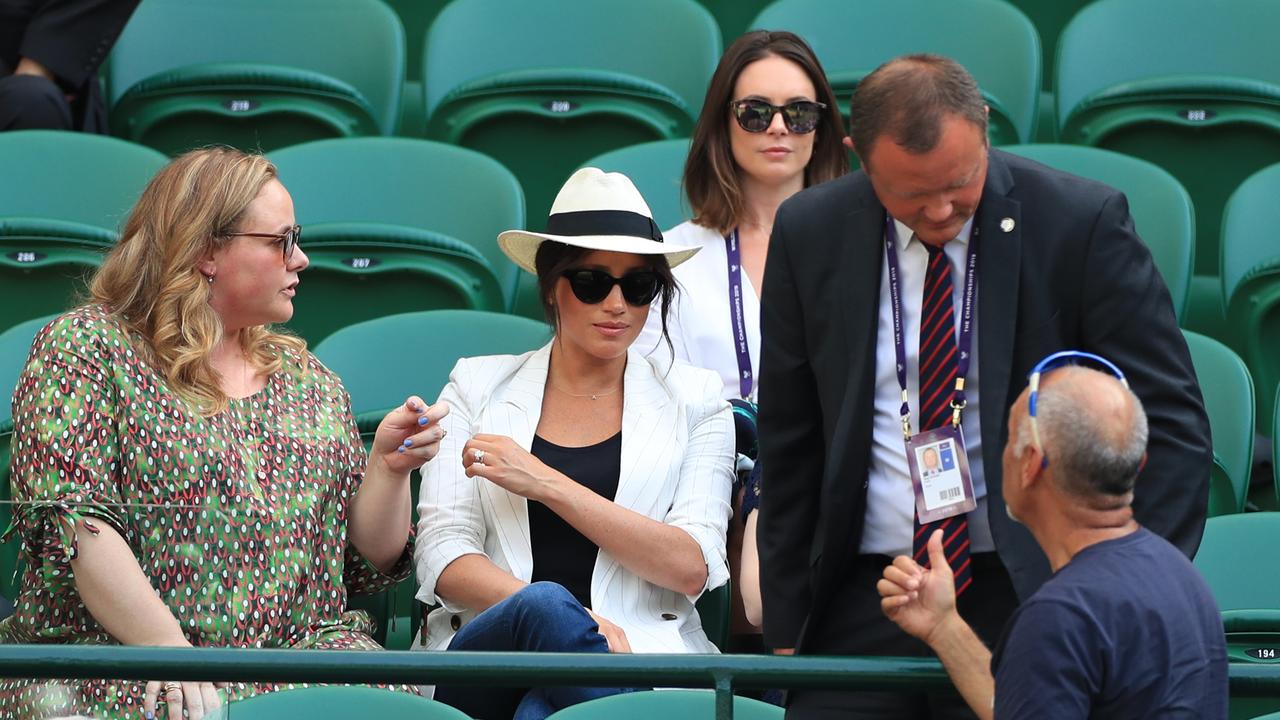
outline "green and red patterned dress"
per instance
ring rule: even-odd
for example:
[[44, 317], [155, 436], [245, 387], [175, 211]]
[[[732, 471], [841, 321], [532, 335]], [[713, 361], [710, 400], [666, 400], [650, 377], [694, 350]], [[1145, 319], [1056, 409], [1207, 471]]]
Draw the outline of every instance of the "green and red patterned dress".
[[[410, 573], [412, 540], [390, 574], [383, 574], [355, 552], [347, 537], [348, 507], [363, 478], [366, 456], [351, 415], [349, 399], [339, 380], [309, 353], [282, 349], [284, 365], [257, 394], [231, 402], [228, 411], [205, 418], [167, 388], [165, 380], [134, 351], [137, 342], [102, 307], [86, 306], [66, 314], [39, 333], [15, 394], [12, 475], [15, 521], [26, 563], [15, 614], [0, 624], [0, 643], [117, 644], [89, 614], [77, 591], [69, 563], [77, 548], [76, 519], [109, 524], [127, 541], [143, 571], [195, 646], [286, 648], [377, 648], [366, 613], [345, 610], [348, 592], [376, 592], [390, 587]], [[146, 678], [141, 682], [0, 680], [0, 718], [52, 717], [77, 713], [102, 718], [139, 717]], [[237, 699], [284, 686], [232, 684], [224, 698]]]

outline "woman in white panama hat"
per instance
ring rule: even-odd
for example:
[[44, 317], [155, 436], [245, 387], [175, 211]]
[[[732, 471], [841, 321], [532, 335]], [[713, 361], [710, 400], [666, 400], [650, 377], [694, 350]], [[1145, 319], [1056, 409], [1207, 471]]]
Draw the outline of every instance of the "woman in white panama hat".
[[[520, 356], [493, 356], [460, 360], [440, 398], [449, 405], [440, 461], [424, 466], [415, 557], [423, 602], [440, 606], [429, 615], [421, 644], [430, 649], [595, 652], [717, 652], [704, 633], [693, 605], [701, 593], [728, 581], [725, 547], [733, 457], [733, 422], [716, 373], [679, 364], [661, 369], [631, 347], [652, 310], [665, 316], [676, 291], [670, 268], [692, 256], [698, 249], [664, 243], [645, 202], [625, 176], [587, 168], [574, 173], [557, 196], [544, 234], [509, 230], [497, 238], [507, 256], [534, 275], [554, 337], [547, 346]], [[615, 688], [439, 688], [435, 697], [477, 717], [541, 718], [564, 706], [621, 691]]]

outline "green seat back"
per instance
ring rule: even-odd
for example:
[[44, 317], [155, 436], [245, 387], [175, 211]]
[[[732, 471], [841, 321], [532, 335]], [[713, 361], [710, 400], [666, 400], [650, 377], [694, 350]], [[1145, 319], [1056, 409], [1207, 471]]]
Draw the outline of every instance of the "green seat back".
[[1025, 13], [1035, 26], [1042, 45], [1042, 60], [1043, 90], [1052, 91], [1054, 62], [1058, 39], [1062, 30], [1073, 15], [1093, 0], [1009, 0]]
[[407, 226], [366, 223], [320, 223], [307, 226], [302, 243], [311, 265], [303, 272], [294, 305], [294, 315], [286, 326], [313, 345], [340, 328], [373, 318], [404, 311], [453, 308], [501, 311], [506, 307], [501, 286], [485, 258], [470, 245], [444, 235]]
[[[1273, 407], [1274, 413], [1272, 431], [1272, 441], [1273, 453], [1275, 448], [1280, 446], [1280, 386], [1278, 384]], [[1274, 499], [1275, 507], [1280, 507], [1280, 462], [1276, 462], [1273, 455], [1272, 467], [1273, 469], [1275, 496]]]
[[[293, 199], [299, 223], [369, 223], [404, 226], [433, 232], [463, 242], [479, 252], [495, 272], [503, 293], [504, 304], [496, 310], [509, 309], [521, 270], [500, 251], [495, 238], [502, 231], [525, 226], [523, 191], [513, 175], [497, 161], [471, 150], [425, 140], [380, 137], [325, 140], [284, 148], [270, 155]], [[308, 229], [304, 229], [304, 248], [310, 250]], [[365, 301], [378, 302], [376, 295]]]
[[1252, 175], [1232, 194], [1225, 208], [1222, 226], [1222, 292], [1227, 308], [1227, 340], [1244, 360], [1260, 391], [1258, 397], [1258, 432], [1271, 434], [1273, 394], [1270, 390], [1280, 384], [1280, 243], [1276, 242], [1275, 230], [1280, 224], [1280, 163]]
[[1011, 146], [1002, 149], [1067, 172], [1103, 182], [1125, 193], [1139, 235], [1147, 245], [1170, 293], [1176, 315], [1181, 318], [1191, 281], [1194, 246], [1194, 212], [1189, 194], [1172, 175], [1152, 163], [1104, 150], [1078, 146], [1043, 144], [1039, 145]]
[[457, 310], [440, 310], [387, 316], [343, 328], [312, 348], [316, 356], [341, 378], [352, 399], [354, 413], [358, 416], [379, 415], [403, 402], [411, 394], [417, 394], [429, 403], [435, 402], [458, 358], [495, 354], [518, 354], [539, 348], [551, 338], [547, 324], [525, 318], [497, 313]]
[[1034, 139], [1041, 80], [1039, 39], [1031, 22], [1018, 9], [1002, 0], [861, 0], [854, 2], [833, 2], [829, 0], [779, 0], [765, 8], [750, 26], [754, 28], [795, 31], [814, 48], [840, 101], [846, 118], [850, 95], [859, 80], [882, 63], [902, 54], [928, 52], [948, 56], [960, 62], [976, 79], [991, 108], [990, 134], [993, 144], [1028, 142]]
[[756, 29], [751, 23], [761, 10], [768, 5], [770, 0], [700, 0], [701, 4], [707, 8], [715, 18], [719, 27], [723, 43], [726, 48], [747, 31]]
[[[13, 519], [12, 507], [8, 502], [11, 498], [11, 490], [10, 477], [11, 473], [10, 462], [12, 455], [13, 425], [10, 419], [0, 420], [0, 533], [8, 529]], [[0, 548], [0, 595], [11, 602], [16, 600], [20, 586], [20, 541], [15, 533]]]
[[1183, 331], [1185, 336], [1202, 393], [1210, 423], [1214, 461], [1210, 483], [1209, 516], [1243, 511], [1252, 469], [1255, 411], [1253, 382], [1243, 361], [1227, 346], [1211, 338], [1189, 331]]
[[1207, 520], [1202, 540], [1194, 560], [1197, 569], [1204, 575], [1222, 611], [1276, 609], [1276, 598], [1280, 596], [1280, 561], [1274, 553], [1251, 551], [1280, 547], [1280, 512], [1254, 512], [1218, 516]]
[[471, 720], [464, 713], [441, 703], [411, 694], [370, 687], [333, 685], [329, 686], [317, 686], [267, 693], [226, 705], [205, 716], [211, 720], [279, 720], [283, 718], [307, 718], [311, 720], [347, 720], [351, 718], [378, 718], [382, 720]]
[[31, 130], [0, 133], [0, 287], [10, 301], [0, 305], [0, 331], [22, 320], [65, 310], [82, 297], [86, 278], [101, 261], [103, 252], [116, 241], [116, 233], [148, 181], [165, 163], [167, 158], [153, 150], [113, 138], [81, 133]]
[[507, 0], [456, 0], [442, 10], [430, 28], [424, 56], [425, 104], [428, 137], [484, 151], [514, 171], [526, 193], [529, 229], [542, 230], [553, 199], [568, 176], [585, 160], [608, 150], [651, 140], [687, 136], [692, 129], [721, 49], [720, 35], [712, 16], [694, 0], [648, 0], [638, 3], [589, 0], [543, 0], [539, 2], [511, 2]]
[[[1219, 276], [1219, 240], [1224, 203], [1233, 189], [1252, 173], [1280, 159], [1280, 43], [1275, 43], [1275, 28], [1280, 27], [1280, 5], [1270, 0], [1234, 0], [1228, 3], [1199, 0], [1097, 0], [1080, 11], [1065, 28], [1059, 42], [1057, 69], [1057, 117], [1061, 141], [1107, 148], [1155, 162], [1179, 178], [1194, 200], [1197, 216], [1195, 275], [1210, 278]], [[1193, 283], [1189, 327], [1213, 335], [1222, 314], [1221, 300], [1212, 291], [1212, 282]]]
[[147, 183], [168, 161], [165, 156], [151, 149], [114, 138], [84, 133], [40, 130], [4, 132], [0, 137], [0, 218], [31, 218], [85, 225], [110, 231], [119, 229]]
[[732, 613], [731, 584], [728, 582], [714, 589], [706, 591], [699, 599], [696, 604], [696, 609], [699, 615], [702, 627], [709, 640], [723, 652], [727, 651], [727, 644], [729, 639], [731, 618]]
[[[653, 720], [657, 718], [678, 719], [715, 717], [715, 694], [709, 691], [697, 690], [652, 690], [615, 695], [567, 707], [552, 714], [548, 720], [598, 720], [603, 717], [612, 720]], [[781, 720], [785, 714], [783, 708], [748, 698], [735, 696], [733, 700], [733, 717], [737, 720]]]
[[118, 41], [105, 69], [113, 132], [172, 154], [212, 143], [225, 143], [248, 150], [266, 150], [320, 138], [393, 133], [398, 120], [406, 63], [404, 31], [394, 12], [379, 0], [143, 0]]
[[[1280, 659], [1280, 611], [1276, 607], [1276, 598], [1280, 592], [1280, 567], [1270, 550], [1280, 544], [1280, 512], [1234, 513], [1208, 518], [1194, 563], [1209, 585], [1222, 613], [1229, 660], [1234, 663], [1273, 663]], [[1280, 708], [1280, 698], [1248, 698], [1245, 703], [1232, 698], [1231, 717], [1251, 717], [1259, 712]], [[1267, 650], [1278, 651], [1272, 656]]]
[[659, 228], [666, 231], [690, 219], [692, 213], [682, 187], [682, 179], [690, 142], [686, 139], [674, 139], [639, 144], [604, 153], [584, 162], [583, 166], [596, 167], [607, 172], [619, 172], [631, 179], [648, 205]]
[[0, 332], [0, 394], [3, 398], [0, 404], [0, 422], [8, 421], [11, 417], [11, 399], [21, 372], [27, 361], [33, 340], [38, 331], [54, 319], [57, 315], [48, 315], [25, 321]]

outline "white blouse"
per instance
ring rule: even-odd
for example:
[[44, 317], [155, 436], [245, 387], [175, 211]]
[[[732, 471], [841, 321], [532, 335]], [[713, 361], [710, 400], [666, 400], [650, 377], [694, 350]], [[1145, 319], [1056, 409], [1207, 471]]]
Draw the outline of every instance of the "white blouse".
[[[698, 253], [674, 269], [679, 288], [678, 296], [669, 313], [668, 330], [676, 358], [695, 366], [714, 370], [723, 379], [723, 398], [730, 399], [741, 397], [738, 360], [734, 347], [734, 331], [731, 316], [726, 242], [724, 237], [715, 231], [688, 221], [664, 233], [664, 240], [676, 244], [702, 247]], [[741, 271], [743, 308], [753, 382], [750, 400], [755, 400], [760, 358], [760, 308], [758, 291], [752, 284], [745, 271]], [[643, 354], [647, 354], [664, 367], [670, 363], [671, 354], [661, 336], [661, 318], [659, 306], [655, 301], [645, 327], [633, 346]]]

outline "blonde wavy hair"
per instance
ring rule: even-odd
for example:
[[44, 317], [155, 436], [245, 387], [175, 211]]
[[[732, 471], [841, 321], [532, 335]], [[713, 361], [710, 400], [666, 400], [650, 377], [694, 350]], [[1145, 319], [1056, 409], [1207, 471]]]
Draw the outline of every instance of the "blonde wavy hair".
[[[228, 243], [263, 186], [277, 176], [276, 168], [264, 157], [225, 147], [214, 147], [191, 151], [174, 159], [149, 182], [127, 220], [118, 243], [111, 250], [90, 283], [90, 299], [107, 307], [131, 332], [145, 341], [139, 349], [167, 380], [171, 390], [210, 416], [226, 410], [229, 400], [219, 385], [219, 375], [210, 362], [211, 351], [222, 341], [223, 326], [210, 304], [210, 286], [197, 267], [208, 254]], [[239, 330], [239, 343], [253, 368], [270, 375], [282, 368], [282, 347], [305, 351], [303, 340], [260, 325]]]

